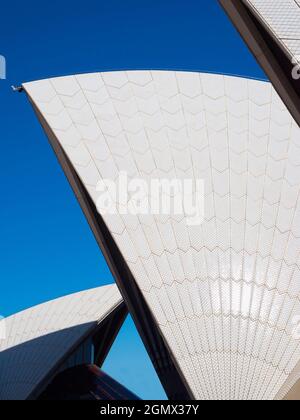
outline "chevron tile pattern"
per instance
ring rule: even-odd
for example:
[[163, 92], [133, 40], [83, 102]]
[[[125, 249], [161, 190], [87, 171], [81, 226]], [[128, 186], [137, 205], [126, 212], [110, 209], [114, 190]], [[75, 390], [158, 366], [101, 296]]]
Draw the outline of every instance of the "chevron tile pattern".
[[130, 178], [202, 178], [205, 182], [205, 221], [201, 226], [189, 227], [185, 217], [104, 215], [104, 219], [133, 274], [196, 399], [260, 400], [274, 399], [300, 359], [300, 342], [293, 334], [295, 317], [300, 316], [300, 207], [299, 200], [300, 178], [300, 130], [269, 83], [225, 76], [193, 73], [146, 71], [131, 71], [81, 75], [27, 83], [24, 87], [30, 98], [43, 115], [68, 156], [96, 204], [99, 194], [95, 187], [102, 178], [116, 179], [121, 171], [127, 171]]
[[48, 374], [62, 359], [71, 350], [91, 331], [111, 313], [123, 300], [116, 286], [112, 285], [86, 291], [67, 296], [32, 308], [5, 319], [6, 333], [6, 340], [0, 340], [0, 400], [25, 400]]
[[280, 41], [283, 47], [288, 53], [292, 57], [300, 63], [300, 0], [243, 0], [247, 5], [254, 9], [260, 18], [269, 29], [274, 36]]

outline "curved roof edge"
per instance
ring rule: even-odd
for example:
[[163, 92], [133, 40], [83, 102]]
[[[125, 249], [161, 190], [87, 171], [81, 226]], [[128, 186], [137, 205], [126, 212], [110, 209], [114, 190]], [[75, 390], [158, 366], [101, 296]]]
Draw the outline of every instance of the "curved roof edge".
[[56, 79], [69, 77], [74, 76], [83, 76], [93, 74], [118, 73], [116, 72], [143, 72], [147, 71], [160, 72], [175, 72], [192, 73], [212, 75], [228, 77], [232, 77], [261, 82], [271, 83], [267, 78], [263, 79], [264, 78], [253, 77], [249, 75], [213, 71], [197, 69], [179, 68], [158, 68], [160, 67], [146, 68], [143, 67], [139, 68], [122, 68], [112, 68], [101, 70], [97, 70], [87, 71], [71, 74], [69, 73], [51, 76], [40, 78], [42, 79], [36, 79], [23, 82], [21, 86], [24, 88], [29, 84], [38, 81], [45, 81], [51, 79]]

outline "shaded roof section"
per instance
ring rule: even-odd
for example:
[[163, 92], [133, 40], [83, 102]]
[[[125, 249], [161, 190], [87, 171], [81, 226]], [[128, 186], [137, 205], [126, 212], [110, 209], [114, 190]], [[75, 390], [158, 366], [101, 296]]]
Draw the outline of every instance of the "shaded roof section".
[[139, 398], [134, 394], [101, 370], [95, 365], [88, 365], [84, 364], [65, 370], [56, 376], [46, 389], [44, 393], [38, 399], [51, 401], [66, 400], [116, 400], [120, 401], [125, 400], [139, 400]]
[[245, 41], [270, 80], [297, 122], [300, 126], [300, 69], [299, 65], [300, 53], [300, 10], [299, 1], [293, 0], [218, 0]]
[[116, 285], [110, 285], [71, 295], [36, 306], [5, 319], [6, 339], [0, 341], [0, 400], [23, 400], [28, 398], [50, 373], [54, 371], [67, 356], [90, 335], [94, 333], [116, 308], [120, 307], [123, 301]]
[[[144, 302], [153, 316], [182, 381], [191, 397], [199, 399], [274, 399], [300, 359], [300, 343], [293, 333], [295, 316], [300, 313], [300, 204], [298, 199], [300, 190], [300, 130], [270, 83], [225, 76], [181, 72], [131, 71], [80, 75], [27, 83], [24, 87], [85, 211], [100, 245], [105, 252], [113, 241], [119, 253], [104, 252], [110, 265], [123, 268], [123, 273], [131, 272], [141, 296], [127, 295], [130, 310]], [[100, 195], [96, 183], [105, 178], [117, 180], [120, 171], [126, 171], [130, 179], [203, 179], [205, 183], [205, 217], [202, 225], [189, 226], [186, 215], [172, 216], [153, 215], [134, 217], [120, 212], [113, 216], [97, 212], [96, 205]], [[128, 282], [115, 271], [119, 286]]]

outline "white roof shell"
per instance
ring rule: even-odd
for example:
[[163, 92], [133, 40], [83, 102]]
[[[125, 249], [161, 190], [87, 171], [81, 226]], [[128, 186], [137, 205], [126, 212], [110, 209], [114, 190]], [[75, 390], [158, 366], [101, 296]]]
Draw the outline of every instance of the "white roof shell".
[[300, 63], [300, 0], [243, 0], [245, 4], [251, 7], [252, 9], [276, 39], [280, 42], [281, 46], [288, 54], [292, 58], [293, 58]]
[[116, 179], [120, 170], [126, 170], [131, 178], [197, 177], [205, 180], [205, 221], [201, 226], [188, 227], [185, 218], [112, 216], [103, 217], [134, 276], [195, 398], [202, 399], [274, 399], [300, 359], [300, 343], [293, 333], [295, 320], [300, 313], [300, 274], [299, 270], [300, 230], [300, 131], [270, 83], [226, 76], [192, 73], [151, 71], [98, 73], [45, 80], [24, 84], [24, 88], [53, 131], [95, 203], [99, 195], [96, 189], [97, 182], [104, 178]]
[[0, 321], [5, 325], [6, 339], [0, 339], [0, 400], [25, 400], [43, 380], [63, 359], [87, 334], [92, 333], [97, 326], [115, 309], [123, 302], [116, 285], [110, 285], [71, 295], [36, 306]]

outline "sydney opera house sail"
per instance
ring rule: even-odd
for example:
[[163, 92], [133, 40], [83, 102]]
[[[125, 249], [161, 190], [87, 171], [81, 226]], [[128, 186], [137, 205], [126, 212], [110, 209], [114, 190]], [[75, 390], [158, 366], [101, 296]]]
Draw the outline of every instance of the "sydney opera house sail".
[[116, 286], [110, 285], [74, 294], [36, 306], [5, 319], [6, 333], [0, 340], [0, 400], [18, 400], [37, 399], [56, 375], [66, 369], [86, 364], [95, 364], [101, 367], [127, 314], [127, 310]]
[[[23, 84], [24, 88], [78, 198], [127, 304], [167, 393], [170, 398], [271, 400], [284, 398], [300, 378], [300, 343], [296, 326], [300, 312], [300, 204], [300, 129], [270, 83], [220, 75], [161, 71], [129, 71], [91, 74], [50, 79]], [[117, 180], [121, 172], [126, 172], [129, 179], [153, 180], [157, 179], [204, 180], [205, 198], [204, 221], [191, 226], [186, 215], [140, 214], [133, 216], [120, 210], [115, 214], [102, 213], [97, 205], [101, 192], [97, 186], [104, 179]]]
[[300, 14], [300, 0], [218, 0], [262, 67], [299, 125], [300, 125]]

